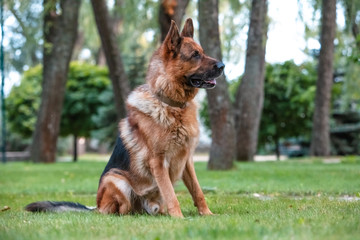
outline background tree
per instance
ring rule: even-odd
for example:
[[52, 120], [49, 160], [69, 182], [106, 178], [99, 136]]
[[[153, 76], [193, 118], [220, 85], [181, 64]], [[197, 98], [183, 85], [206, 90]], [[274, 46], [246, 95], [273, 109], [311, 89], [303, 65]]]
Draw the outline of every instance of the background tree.
[[[111, 86], [108, 71], [106, 68], [78, 62], [71, 62], [68, 75], [68, 80], [66, 84], [66, 91], [64, 101], [64, 106], [62, 110], [60, 135], [65, 136], [74, 135], [74, 161], [77, 159], [76, 145], [78, 137], [90, 137], [94, 131], [108, 126], [109, 122], [103, 122], [104, 113], [103, 109], [104, 107], [112, 109], [111, 119], [115, 113]], [[41, 96], [42, 66], [39, 65], [24, 72], [20, 86], [13, 87], [7, 99], [7, 114], [9, 125], [11, 132], [21, 135], [21, 137], [26, 139], [31, 137], [33, 133], [36, 120], [36, 114], [39, 110]], [[100, 117], [102, 121], [97, 121]]]
[[10, 26], [8, 30], [12, 35], [8, 34], [9, 38], [9, 49], [6, 55], [7, 59], [6, 60], [7, 73], [14, 70], [22, 73], [26, 68], [34, 66], [40, 63], [42, 59], [42, 51], [41, 44], [43, 35], [41, 29], [42, 19], [38, 17], [42, 14], [42, 1], [38, 0], [27, 1], [13, 0], [5, 0], [5, 4], [10, 13], [16, 20], [16, 22]]
[[[123, 21], [123, 17], [120, 10], [124, 7], [126, 1], [122, 0], [114, 0], [114, 5], [112, 11], [109, 11], [108, 19], [111, 29], [111, 30], [115, 37], [119, 36], [120, 29], [121, 24], [122, 26]], [[97, 53], [96, 61], [97, 65], [105, 65], [106, 63], [106, 59], [104, 51], [104, 49], [101, 44], [100, 47]]]
[[66, 136], [73, 135], [73, 161], [77, 161], [77, 149], [78, 137], [90, 137], [92, 131], [98, 129], [101, 125], [97, 124], [95, 116], [98, 114], [98, 109], [103, 106], [111, 106], [113, 109], [115, 105], [110, 102], [107, 96], [110, 88], [110, 84], [108, 72], [106, 68], [93, 66], [93, 65], [71, 62], [67, 83], [63, 111], [62, 109], [61, 126], [61, 135]]
[[80, 4], [80, 0], [73, 1], [69, 0], [61, 0], [58, 6], [56, 1], [48, 0], [44, 0], [43, 5], [45, 10], [44, 17], [44, 24], [43, 28], [44, 34], [43, 67], [42, 99], [39, 111], [31, 149], [31, 159], [36, 162], [54, 162], [55, 158], [57, 139], [59, 131], [61, 114], [70, 59], [77, 34], [78, 16]]
[[[128, 78], [129, 89], [143, 83], [148, 61], [155, 48], [159, 43], [161, 32], [158, 21], [161, 17], [160, 8], [165, 4], [174, 18], [179, 6], [184, 3], [188, 4], [186, 14], [190, 17], [196, 17], [198, 8], [202, 3], [180, 0], [158, 1], [136, 0], [131, 1], [115, 0], [105, 1], [108, 12], [111, 31], [115, 36], [115, 43], [120, 51], [125, 73]], [[5, 0], [5, 35], [5, 63], [8, 80], [6, 84], [16, 84], [16, 78], [12, 75], [16, 70], [19, 74], [40, 62], [43, 57], [42, 49], [44, 45], [50, 51], [52, 45], [44, 41], [41, 27], [42, 23], [43, 2], [39, 0], [24, 1], [16, 0]], [[344, 11], [345, 21], [345, 27], [340, 26], [336, 34], [333, 77], [335, 83], [331, 89], [341, 86], [341, 93], [333, 98], [331, 109], [332, 113], [340, 111], [359, 111], [360, 95], [357, 89], [360, 83], [358, 76], [360, 72], [359, 55], [359, 1], [342, 0], [338, 1], [338, 12]], [[222, 57], [227, 66], [228, 71], [232, 72], [237, 71], [233, 66], [242, 58], [243, 37], [247, 34], [242, 32], [248, 25], [252, 1], [241, 1], [229, 0], [219, 2], [219, 26], [217, 30], [221, 39]], [[83, 61], [94, 63], [100, 58], [98, 53], [101, 48], [101, 40], [96, 25], [91, 0], [83, 0], [80, 13], [79, 29], [72, 59], [79, 59]], [[298, 72], [298, 68], [311, 71], [304, 65], [294, 66], [287, 63], [273, 66], [272, 77], [277, 80], [272, 81], [267, 98], [272, 98], [271, 101], [291, 101], [286, 105], [272, 105], [272, 110], [286, 113], [296, 112], [293, 107], [300, 102], [294, 101], [292, 93], [297, 91], [297, 87], [287, 85], [293, 81], [284, 80], [286, 75], [291, 76], [301, 82], [301, 78], [306, 77], [302, 72]], [[91, 131], [91, 137], [109, 142], [117, 133], [117, 116], [116, 111], [120, 108], [114, 108], [111, 103], [106, 106], [99, 106], [97, 111], [102, 113], [92, 117], [99, 128], [95, 131]], [[319, 28], [321, 17], [321, 0], [311, 0], [306, 2], [298, 1], [298, 6], [304, 6], [308, 12], [309, 2], [313, 7], [313, 18], [302, 18], [305, 25], [305, 34], [306, 47], [313, 47], [320, 35]], [[268, 127], [265, 132], [268, 139], [267, 144], [274, 141], [273, 129], [280, 133], [280, 142], [289, 136], [287, 131], [288, 121], [280, 121], [284, 127], [278, 128], [278, 121], [274, 121], [265, 111], [262, 119]], [[228, 91], [222, 91], [218, 98], [226, 99], [236, 102], [233, 93], [237, 92], [238, 77], [235, 78], [236, 84], [231, 85], [231, 94], [227, 97]], [[285, 86], [281, 86], [280, 79], [284, 81], [287, 89], [293, 89], [279, 99], [271, 97], [272, 91], [282, 91]], [[20, 138], [11, 130], [8, 139], [13, 139], [13, 146], [24, 150], [24, 145], [18, 143]], [[23, 107], [19, 107], [19, 117], [11, 120], [17, 123], [34, 124], [36, 118], [30, 121], [21, 119]], [[111, 86], [102, 97], [108, 102], [115, 101]], [[211, 43], [216, 25], [212, 25], [207, 31], [205, 40]], [[316, 61], [319, 57], [319, 49], [308, 49], [304, 50]], [[60, 0], [56, 1], [55, 13], [62, 14]], [[208, 20], [213, 24], [217, 23], [209, 20], [212, 12], [208, 11], [204, 16], [203, 23]], [[224, 141], [224, 145], [219, 144], [211, 146], [214, 153], [219, 150], [213, 146], [229, 148]], [[18, 94], [18, 98], [26, 98], [18, 101], [27, 104], [26, 94]], [[261, 125], [259, 144], [262, 146], [264, 137]], [[214, 114], [217, 119], [223, 117], [220, 110]], [[224, 124], [221, 120], [211, 120], [219, 126]], [[218, 47], [217, 43], [210, 46], [210, 51]], [[331, 130], [338, 123], [334, 120], [331, 126]], [[307, 115], [304, 124], [308, 130]], [[41, 92], [41, 85], [34, 87]], [[219, 139], [227, 138], [218, 133]], [[285, 76], [276, 75], [282, 71]], [[209, 106], [215, 109], [213, 101]], [[237, 103], [231, 106], [236, 110]], [[298, 14], [302, 17], [301, 7]], [[202, 114], [209, 109], [203, 108]], [[195, 30], [199, 29], [195, 21]], [[24, 93], [28, 93], [29, 89], [24, 89]], [[221, 108], [227, 112], [229, 108]], [[122, 94], [115, 94], [119, 98]]]
[[[293, 139], [303, 143], [307, 148], [311, 136], [312, 118], [314, 110], [314, 98], [316, 89], [315, 85], [317, 77], [315, 62], [306, 62], [297, 66], [293, 61], [287, 61], [280, 64], [267, 64], [266, 68], [264, 89], [265, 95], [262, 115], [259, 132], [258, 146], [260, 152], [280, 154], [279, 144], [289, 139]], [[200, 110], [201, 118], [207, 129], [210, 129], [210, 119], [207, 113], [208, 104], [204, 101]], [[239, 85], [241, 81], [241, 77], [236, 81], [232, 81], [229, 87], [231, 99], [234, 99]], [[341, 84], [333, 85], [332, 92], [332, 103], [336, 102], [341, 95]]]
[[[360, 94], [357, 87], [360, 85], [360, 78], [358, 77], [360, 73], [360, 1], [342, 0], [341, 2], [345, 10], [345, 29], [338, 29], [336, 36], [337, 42], [335, 49], [335, 65], [334, 63], [335, 73], [340, 73], [344, 75], [340, 82], [341, 82], [343, 86], [341, 95], [335, 106], [336, 107], [340, 106], [340, 108], [334, 109], [340, 111], [351, 111], [355, 112], [360, 110]], [[335, 81], [339, 82], [338, 77]]]
[[312, 155], [319, 156], [326, 156], [330, 154], [330, 132], [329, 117], [331, 93], [331, 89], [333, 81], [333, 72], [334, 50], [334, 42], [336, 27], [336, 0], [322, 0], [322, 17], [321, 36], [320, 40], [321, 46], [319, 59], [318, 78], [316, 86], [315, 107], [313, 119], [313, 126], [310, 151]]
[[351, 31], [355, 40], [356, 46], [357, 47], [359, 52], [360, 52], [360, 20], [358, 16], [359, 16], [360, 12], [360, 1], [356, 0], [355, 1], [351, 0], [342, 0], [345, 9], [345, 13], [346, 19], [345, 17], [346, 25], [346, 29], [344, 30]]
[[18, 86], [14, 86], [11, 90], [10, 94], [6, 99], [7, 103], [6, 108], [8, 125], [10, 129], [10, 132], [20, 134], [24, 138], [31, 138], [34, 132], [36, 122], [36, 118], [40, 105], [41, 100], [41, 96], [42, 68], [41, 64], [26, 71], [25, 71], [22, 77], [21, 82]]
[[265, 60], [265, 51], [267, 36], [267, 0], [253, 0], [252, 4], [249, 29], [248, 35], [245, 70], [240, 86], [237, 91], [235, 103], [236, 143], [236, 159], [242, 161], [249, 161], [253, 160], [257, 149], [258, 132], [263, 104], [264, 94], [264, 82]]
[[130, 91], [128, 79], [126, 75], [121, 56], [121, 54], [117, 46], [116, 37], [113, 31], [113, 27], [110, 21], [107, 6], [105, 0], [91, 0], [92, 5], [96, 23], [97, 27], [101, 40], [110, 74], [110, 78], [112, 82], [117, 115], [119, 119], [125, 116], [125, 108], [124, 103]]
[[161, 33], [161, 42], [164, 40], [167, 34], [170, 27], [171, 21], [172, 20], [174, 20], [181, 29], [181, 24], [183, 17], [185, 14], [186, 8], [189, 3], [189, 0], [162, 0], [160, 5], [159, 12], [158, 16]]
[[[210, 118], [212, 137], [212, 142], [210, 150], [210, 156], [208, 166], [209, 169], [229, 169], [233, 166], [235, 137], [234, 130], [234, 121], [231, 104], [228, 92], [228, 85], [224, 75], [218, 79], [216, 88], [211, 90], [207, 90], [208, 108]], [[220, 39], [219, 37], [218, 18], [218, 0], [199, 0], [198, 4], [199, 14], [199, 24], [200, 42], [205, 52], [210, 56], [220, 60], [222, 59]]]
[[282, 64], [267, 65], [266, 70], [264, 90], [265, 94], [262, 117], [259, 132], [259, 146], [264, 148], [265, 144], [270, 144], [275, 147], [275, 151], [278, 160], [280, 156], [280, 141], [291, 138], [296, 138], [305, 141], [309, 141], [311, 133], [312, 118], [314, 109], [314, 105], [313, 101], [315, 94], [316, 71], [314, 67], [314, 63], [305, 63], [298, 66], [292, 61], [288, 61]]

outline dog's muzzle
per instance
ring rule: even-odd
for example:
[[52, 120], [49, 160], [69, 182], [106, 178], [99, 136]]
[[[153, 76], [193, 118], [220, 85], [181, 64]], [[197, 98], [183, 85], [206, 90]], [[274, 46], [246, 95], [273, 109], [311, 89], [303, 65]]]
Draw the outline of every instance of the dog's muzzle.
[[214, 68], [206, 72], [199, 74], [194, 74], [188, 77], [187, 76], [188, 82], [192, 87], [210, 89], [214, 88], [216, 85], [216, 78], [220, 77], [222, 75], [225, 65], [221, 62], [220, 61], [215, 63]]

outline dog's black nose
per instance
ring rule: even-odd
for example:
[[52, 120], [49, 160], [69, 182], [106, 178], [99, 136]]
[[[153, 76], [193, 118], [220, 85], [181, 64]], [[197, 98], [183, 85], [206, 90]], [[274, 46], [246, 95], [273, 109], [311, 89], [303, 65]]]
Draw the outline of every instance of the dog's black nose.
[[222, 70], [224, 69], [225, 65], [221, 62], [220, 61], [215, 64], [215, 65], [217, 69]]

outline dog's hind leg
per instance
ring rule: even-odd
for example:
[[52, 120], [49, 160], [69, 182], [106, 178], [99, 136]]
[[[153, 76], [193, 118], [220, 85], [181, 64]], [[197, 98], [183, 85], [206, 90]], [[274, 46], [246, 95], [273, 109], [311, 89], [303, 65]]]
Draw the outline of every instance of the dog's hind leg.
[[131, 195], [132, 189], [130, 185], [125, 177], [117, 174], [110, 173], [104, 176], [100, 183], [97, 195], [97, 208], [100, 213], [109, 214], [128, 214], [132, 210], [131, 201]]
[[142, 209], [144, 209], [147, 213], [151, 215], [164, 214], [164, 210], [163, 201], [159, 191], [153, 191], [145, 196], [141, 197], [141, 201]]

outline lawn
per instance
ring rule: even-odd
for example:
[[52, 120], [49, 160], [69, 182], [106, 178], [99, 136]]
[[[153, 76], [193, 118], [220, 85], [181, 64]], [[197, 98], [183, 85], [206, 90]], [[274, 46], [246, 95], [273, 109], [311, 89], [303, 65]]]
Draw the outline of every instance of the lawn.
[[50, 213], [34, 214], [23, 211], [23, 207], [32, 201], [45, 200], [57, 200], [76, 201], [91, 206], [95, 206], [95, 201], [98, 179], [106, 163], [99, 161], [81, 160], [77, 163], [35, 164], [29, 163], [9, 163], [0, 165], [0, 207], [9, 206], [9, 210], [0, 212], [0, 240], [13, 239], [135, 239], [296, 239], [360, 239], [360, 157], [344, 158], [340, 163], [325, 164], [319, 159], [304, 159], [281, 162], [267, 162], [237, 163], [232, 171], [206, 171], [206, 163], [196, 163], [197, 174], [210, 208], [216, 215], [208, 217], [200, 217], [192, 203], [191, 198], [183, 184], [179, 183], [175, 188], [185, 219], [173, 219], [167, 216], [153, 216], [143, 215], [127, 216], [101, 215], [95, 212], [81, 213]]

